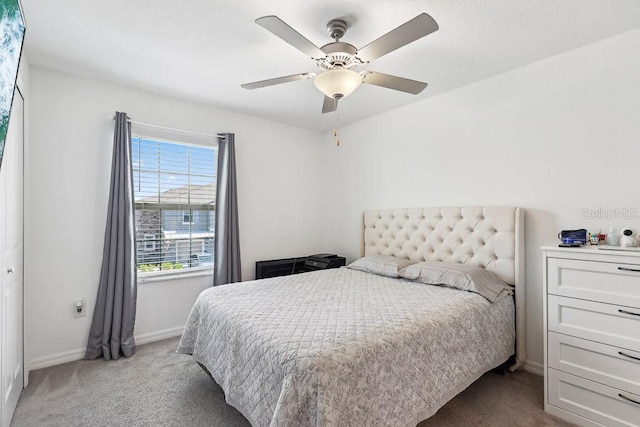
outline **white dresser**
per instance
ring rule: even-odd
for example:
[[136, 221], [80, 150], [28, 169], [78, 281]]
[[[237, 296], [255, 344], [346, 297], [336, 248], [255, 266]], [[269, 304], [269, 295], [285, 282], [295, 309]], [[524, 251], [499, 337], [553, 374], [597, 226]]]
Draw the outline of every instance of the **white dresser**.
[[591, 247], [579, 248], [563, 248], [549, 246], [543, 248], [544, 288], [544, 355], [545, 387], [544, 405], [547, 412], [579, 425], [640, 426], [640, 252], [605, 251]]

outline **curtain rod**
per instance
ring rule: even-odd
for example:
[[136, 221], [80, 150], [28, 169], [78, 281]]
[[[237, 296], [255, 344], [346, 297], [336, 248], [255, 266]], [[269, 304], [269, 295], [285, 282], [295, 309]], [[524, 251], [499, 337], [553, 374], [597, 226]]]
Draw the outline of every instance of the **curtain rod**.
[[[206, 134], [189, 131], [173, 128], [152, 124], [142, 122], [134, 121], [127, 117], [127, 121], [132, 124], [149, 127], [151, 127], [163, 130], [181, 133], [188, 134], [201, 137], [212, 138], [214, 139], [218, 137], [216, 135]], [[112, 120], [116, 121], [115, 120], [115, 115]]]

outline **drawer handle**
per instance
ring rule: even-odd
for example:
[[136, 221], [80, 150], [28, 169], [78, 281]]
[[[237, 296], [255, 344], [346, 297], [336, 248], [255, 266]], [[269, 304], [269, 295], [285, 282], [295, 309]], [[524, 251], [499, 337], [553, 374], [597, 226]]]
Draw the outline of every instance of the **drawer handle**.
[[635, 269], [623, 267], [618, 267], [618, 270], [622, 271], [635, 272], [640, 272], [640, 269]]
[[620, 351], [619, 350], [618, 354], [625, 357], [640, 361], [640, 357], [636, 357], [625, 353]]
[[626, 400], [635, 404], [640, 405], [640, 401], [635, 400], [628, 397], [620, 393], [619, 392], [618, 396]]
[[640, 313], [636, 313], [627, 311], [625, 310], [619, 309], [618, 311], [621, 313], [629, 315], [638, 316], [640, 316]]

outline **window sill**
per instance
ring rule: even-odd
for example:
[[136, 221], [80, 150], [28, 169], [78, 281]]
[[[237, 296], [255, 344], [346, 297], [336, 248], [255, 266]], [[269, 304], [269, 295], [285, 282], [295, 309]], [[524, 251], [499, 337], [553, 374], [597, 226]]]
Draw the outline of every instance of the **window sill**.
[[213, 269], [204, 269], [200, 270], [186, 272], [175, 273], [155, 274], [150, 274], [143, 276], [138, 275], [137, 282], [138, 285], [150, 283], [170, 281], [172, 280], [193, 278], [198, 277], [209, 276], [213, 278]]

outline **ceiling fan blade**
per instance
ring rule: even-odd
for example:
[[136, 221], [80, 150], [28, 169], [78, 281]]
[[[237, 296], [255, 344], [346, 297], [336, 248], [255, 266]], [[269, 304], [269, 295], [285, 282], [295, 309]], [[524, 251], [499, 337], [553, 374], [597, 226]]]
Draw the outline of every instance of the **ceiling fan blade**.
[[283, 21], [276, 16], [266, 16], [256, 19], [255, 22], [308, 56], [312, 58], [322, 58], [326, 56], [324, 52], [311, 42]]
[[427, 87], [427, 83], [422, 82], [396, 76], [370, 71], [362, 72], [363, 78], [363, 83], [379, 86], [412, 94], [418, 94]]
[[338, 99], [333, 98], [325, 95], [324, 98], [322, 109], [322, 113], [326, 113], [333, 112], [337, 110], [338, 103]]
[[249, 83], [242, 84], [241, 87], [250, 90], [289, 82], [306, 79], [310, 79], [315, 77], [315, 73], [302, 73], [298, 74], [265, 80]]
[[359, 50], [357, 56], [365, 62], [369, 62], [393, 51], [438, 30], [439, 26], [431, 16], [425, 13], [423, 13], [382, 36]]

